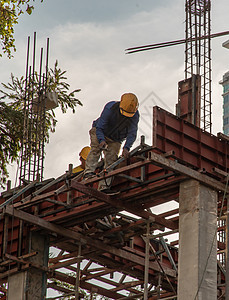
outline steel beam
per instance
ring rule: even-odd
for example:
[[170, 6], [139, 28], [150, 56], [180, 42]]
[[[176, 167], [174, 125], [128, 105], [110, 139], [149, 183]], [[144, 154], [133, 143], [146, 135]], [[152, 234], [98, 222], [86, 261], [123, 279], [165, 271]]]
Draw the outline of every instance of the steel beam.
[[121, 201], [121, 197], [119, 200], [118, 195], [112, 198], [112, 197], [94, 189], [95, 188], [88, 187], [78, 182], [72, 182], [72, 187], [90, 196], [92, 196], [101, 201], [111, 205], [112, 206], [119, 208], [121, 210], [125, 210], [136, 215], [141, 217], [142, 218], [148, 219], [152, 222], [154, 222], [172, 229], [176, 229], [177, 226], [172, 221], [168, 220], [167, 220], [149, 212], [144, 210], [141, 205], [135, 204], [134, 206], [131, 204]]
[[188, 177], [196, 180], [200, 182], [204, 185], [210, 187], [215, 190], [223, 192], [226, 190], [226, 184], [224, 184], [210, 177], [188, 167], [177, 162], [176, 161], [165, 158], [161, 155], [158, 154], [151, 151], [149, 154], [149, 159], [155, 164], [163, 168], [179, 173]]
[[98, 200], [119, 208], [121, 209], [119, 210], [125, 210], [130, 212], [143, 218], [147, 219], [151, 218], [151, 221], [154, 221], [154, 218], [148, 212], [143, 210], [141, 207], [142, 206], [134, 207], [124, 203], [121, 201], [116, 197], [112, 197], [95, 189], [85, 185], [78, 182], [72, 182], [71, 187], [87, 195], [95, 198]]
[[[117, 256], [128, 261], [131, 261], [144, 267], [145, 263], [144, 258], [124, 250], [113, 247], [100, 241], [89, 237], [82, 234], [66, 228], [56, 225], [45, 220], [35, 216], [19, 210], [12, 208], [14, 207], [7, 206], [5, 209], [5, 213], [9, 215], [14, 216], [14, 218], [18, 218], [32, 224], [49, 231], [73, 240], [79, 241], [83, 244], [87, 244], [93, 247], [112, 254]], [[176, 277], [176, 272], [167, 267], [164, 269], [166, 274], [172, 277]], [[161, 271], [156, 262], [150, 262], [149, 266], [152, 270]]]
[[[111, 291], [108, 290], [102, 287], [100, 287], [88, 282], [80, 281], [80, 286], [83, 288], [89, 290], [87, 291], [92, 291], [101, 295], [108, 297], [112, 299], [117, 299], [121, 298], [121, 295], [115, 292]], [[74, 286], [75, 284], [75, 277], [63, 274], [64, 273], [59, 272], [55, 272], [55, 279], [66, 282]], [[52, 278], [51, 275], [50, 278]]]

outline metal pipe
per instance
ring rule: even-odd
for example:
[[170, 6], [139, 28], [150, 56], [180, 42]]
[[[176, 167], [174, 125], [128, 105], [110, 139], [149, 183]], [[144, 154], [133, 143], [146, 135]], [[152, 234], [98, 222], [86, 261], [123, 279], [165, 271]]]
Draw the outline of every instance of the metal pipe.
[[45, 133], [45, 128], [46, 110], [46, 100], [47, 88], [48, 76], [49, 76], [48, 72], [49, 54], [49, 38], [47, 38], [46, 56], [46, 62], [45, 71], [44, 82], [43, 86], [45, 87], [44, 96], [44, 104], [43, 121], [42, 119], [43, 125], [43, 130], [42, 134], [43, 138], [41, 148], [42, 153], [41, 154], [41, 182], [43, 179], [44, 167], [45, 149], [44, 151], [45, 147], [44, 137]]
[[[26, 99], [27, 91], [28, 77], [29, 59], [30, 40], [30, 37], [28, 37], [27, 50], [26, 67], [25, 84], [24, 104], [23, 113], [24, 111], [24, 122], [23, 120], [24, 125], [23, 132], [23, 136], [25, 135], [25, 131], [26, 115]], [[20, 184], [22, 184], [22, 182], [21, 177], [22, 179], [23, 164], [24, 146], [24, 137], [22, 140], [21, 150], [20, 165], [20, 174], [19, 176], [20, 180]]]
[[75, 299], [77, 300], [81, 299], [79, 297], [79, 294], [80, 290], [79, 292], [80, 280], [80, 269], [81, 259], [80, 261], [81, 253], [81, 243], [80, 241], [78, 251], [78, 255], [79, 261], [77, 263], [77, 271], [76, 276], [75, 291]]
[[[195, 38], [187, 38], [185, 39], [177, 40], [166, 42], [159, 43], [142, 46], [138, 46], [126, 49], [127, 53], [128, 54], [149, 50], [166, 47], [182, 44], [189, 42], [191, 42], [196, 40]], [[229, 31], [223, 31], [225, 32], [221, 32], [213, 34], [205, 35], [197, 38], [197, 40], [199, 40], [205, 39], [218, 37], [226, 35], [229, 35]]]
[[[40, 146], [40, 138], [41, 140], [40, 131], [42, 126], [41, 121], [43, 96], [41, 95], [43, 94], [42, 87], [42, 72], [43, 52], [43, 48], [41, 48], [40, 59], [39, 78], [39, 84], [37, 94], [37, 104], [35, 103], [36, 114], [35, 115], [35, 125], [36, 123], [35, 130], [35, 148], [34, 157], [33, 176], [33, 180], [35, 180], [36, 179], [39, 172], [39, 166]], [[34, 76], [34, 75], [33, 73], [33, 81], [32, 83], [34, 88], [35, 83]], [[32, 101], [33, 103], [33, 98], [34, 92], [32, 95]]]
[[149, 237], [150, 233], [150, 223], [151, 222], [147, 221], [147, 227], [146, 234], [146, 238], [144, 239], [145, 243], [145, 263], [144, 280], [144, 300], [147, 300], [148, 298], [148, 288], [149, 270], [149, 245], [150, 241]]

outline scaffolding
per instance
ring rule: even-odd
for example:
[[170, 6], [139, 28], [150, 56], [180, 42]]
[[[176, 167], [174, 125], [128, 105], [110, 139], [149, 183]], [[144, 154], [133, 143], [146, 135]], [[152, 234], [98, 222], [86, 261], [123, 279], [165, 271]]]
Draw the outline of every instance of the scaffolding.
[[[1, 247], [0, 258], [0, 292], [4, 300], [10, 292], [10, 281], [19, 274], [37, 271], [40, 278], [41, 300], [45, 297], [46, 289], [52, 289], [61, 293], [63, 297], [84, 298], [86, 290], [92, 300], [97, 294], [112, 299], [155, 299], [174, 300], [179, 296], [178, 282], [182, 283], [181, 272], [186, 275], [184, 265], [193, 262], [178, 260], [178, 255], [184, 247], [190, 254], [195, 250], [204, 254], [197, 267], [198, 276], [203, 271], [201, 280], [192, 292], [197, 300], [206, 277], [213, 274], [214, 284], [206, 284], [204, 288], [213, 293], [212, 299], [227, 299], [227, 291], [228, 213], [227, 196], [229, 164], [229, 141], [223, 134], [211, 135], [211, 96], [210, 1], [188, 0], [186, 4], [186, 39], [179, 42], [186, 44], [185, 81], [180, 83], [179, 108], [180, 114], [176, 116], [158, 107], [153, 108], [153, 145], [146, 145], [143, 136], [139, 146], [132, 150], [129, 161], [121, 158], [113, 165], [100, 172], [94, 177], [84, 181], [80, 176], [72, 174], [71, 165], [67, 172], [58, 178], [42, 181], [43, 145], [38, 141], [34, 143], [32, 129], [36, 121], [45, 111], [45, 104], [40, 114], [33, 107], [34, 93], [26, 109], [25, 121], [25, 143], [23, 150], [24, 164], [21, 169], [24, 186], [16, 190], [10, 188], [0, 197], [0, 243]], [[196, 248], [192, 249], [181, 225], [183, 213], [180, 209], [184, 196], [184, 184], [188, 182], [189, 186], [187, 201], [196, 199], [192, 194], [190, 180], [207, 193], [207, 197], [201, 195], [206, 206], [211, 203], [215, 210], [209, 211], [204, 215], [216, 221], [208, 223], [202, 217], [198, 236], [203, 240], [196, 242]], [[110, 177], [114, 178], [112, 187], [120, 193], [110, 196], [97, 190], [99, 181]], [[46, 75], [42, 75], [40, 70], [39, 80], [38, 107], [42, 102]], [[28, 81], [26, 87], [29, 96], [31, 88], [30, 80], [35, 72], [29, 68], [26, 77]], [[195, 215], [199, 218], [201, 206], [191, 210], [190, 216]], [[214, 239], [211, 244], [205, 243], [205, 234]], [[47, 249], [54, 249], [55, 255], [49, 257]], [[201, 245], [210, 246], [208, 256]], [[207, 269], [209, 259], [215, 271]], [[36, 295], [30, 285], [31, 300]], [[40, 242], [40, 247], [34, 246], [34, 238]], [[41, 251], [46, 258], [38, 260]], [[30, 152], [35, 153], [35, 159], [30, 158]], [[175, 40], [167, 45], [179, 44]], [[185, 240], [189, 246], [182, 247]], [[189, 282], [182, 276], [188, 287]], [[161, 43], [152, 47], [162, 47]], [[186, 106], [196, 107], [190, 110]], [[206, 266], [202, 262], [207, 258]], [[155, 212], [160, 206], [160, 213]], [[203, 231], [211, 227], [211, 231]], [[200, 100], [200, 85], [202, 91]], [[193, 86], [193, 77], [196, 82]], [[190, 238], [196, 237], [194, 233]]]
[[[154, 107], [153, 146], [146, 145], [142, 137], [140, 145], [133, 150], [129, 162], [121, 158], [115, 169], [109, 168], [104, 172], [99, 173], [93, 178], [82, 182], [78, 175], [71, 174], [71, 169], [58, 178], [40, 182], [34, 181], [19, 191], [9, 190], [2, 194], [0, 208], [2, 212], [0, 238], [1, 247], [0, 276], [1, 284], [5, 283], [21, 272], [35, 269], [48, 276], [47, 289], [53, 289], [65, 295], [83, 299], [86, 290], [92, 297], [96, 294], [113, 299], [177, 299], [177, 279], [179, 264], [178, 256], [179, 238], [179, 215], [180, 185], [190, 178], [205, 186], [217, 191], [219, 219], [226, 220], [227, 205], [224, 198], [228, 170], [226, 166], [229, 159], [228, 142], [222, 135], [214, 136], [186, 121], [158, 107]], [[226, 273], [225, 260], [221, 250], [226, 250], [225, 229], [225, 221], [218, 223], [217, 246], [218, 252], [217, 287], [219, 299], [225, 299]], [[36, 263], [37, 249], [32, 247], [34, 233], [49, 240], [49, 244], [44, 244], [50, 249], [55, 249], [55, 255], [50, 257], [45, 264]], [[117, 195], [109, 196], [97, 190], [98, 182], [105, 178], [114, 177], [112, 188], [121, 192]], [[160, 212], [156, 213], [156, 207], [160, 207]]]
[[212, 80], [211, 76], [212, 71], [211, 64], [211, 40], [212, 38], [228, 34], [228, 31], [214, 34], [211, 34], [211, 0], [185, 0], [185, 11], [186, 15], [185, 22], [185, 39], [177, 40], [129, 48], [127, 49], [127, 53], [132, 53], [155, 49], [183, 44], [185, 44], [185, 80], [190, 80], [196, 76], [200, 76], [201, 82], [201, 88], [200, 93], [201, 97], [200, 102], [201, 107], [200, 116], [200, 123], [201, 128], [211, 133], [212, 129], [212, 111], [211, 86]]

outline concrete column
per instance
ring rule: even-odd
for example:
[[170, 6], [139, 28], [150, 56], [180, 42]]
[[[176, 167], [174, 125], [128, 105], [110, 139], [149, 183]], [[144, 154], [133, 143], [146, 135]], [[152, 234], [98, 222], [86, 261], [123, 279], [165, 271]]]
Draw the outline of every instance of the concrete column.
[[180, 184], [179, 209], [179, 255], [178, 278], [178, 299], [181, 300], [187, 299], [198, 300], [217, 300], [217, 239], [216, 235], [217, 225], [217, 192], [205, 186], [201, 185], [198, 181], [192, 180], [188, 180]]
[[[45, 272], [40, 269], [35, 268], [31, 267], [29, 270], [20, 272], [16, 274], [9, 277], [8, 280], [8, 296], [7, 300], [41, 300], [45, 299], [47, 282], [47, 277]], [[39, 253], [35, 256], [31, 257], [29, 261], [37, 265], [47, 266], [48, 262], [49, 249], [48, 238], [41, 234], [36, 232], [31, 232], [30, 246], [31, 252], [37, 251]]]

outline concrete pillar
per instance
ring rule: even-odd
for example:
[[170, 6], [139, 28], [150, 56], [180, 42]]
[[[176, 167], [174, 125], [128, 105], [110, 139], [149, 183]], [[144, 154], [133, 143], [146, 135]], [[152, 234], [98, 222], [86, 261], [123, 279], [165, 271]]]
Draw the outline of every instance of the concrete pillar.
[[[29, 270], [20, 272], [14, 275], [8, 277], [8, 296], [7, 300], [44, 300], [46, 294], [47, 278], [46, 273], [40, 269], [35, 268], [31, 267]], [[48, 262], [49, 249], [48, 238], [41, 234], [37, 232], [31, 232], [30, 246], [31, 252], [37, 251], [38, 254], [35, 256], [30, 258], [29, 261], [37, 265], [47, 266]]]
[[185, 299], [202, 300], [206, 299], [211, 300], [217, 300], [217, 239], [216, 235], [217, 225], [217, 192], [207, 187], [202, 185], [197, 181], [191, 179], [180, 183], [179, 210], [179, 255], [178, 278], [178, 299], [181, 300]]

